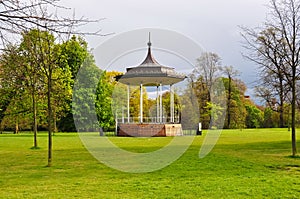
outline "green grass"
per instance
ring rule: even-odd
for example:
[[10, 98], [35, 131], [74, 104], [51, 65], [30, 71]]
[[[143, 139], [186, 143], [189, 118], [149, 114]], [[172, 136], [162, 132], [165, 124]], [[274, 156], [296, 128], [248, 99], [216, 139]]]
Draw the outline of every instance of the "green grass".
[[[54, 147], [53, 167], [47, 167], [47, 135], [42, 133], [38, 139], [40, 149], [31, 149], [33, 141], [32, 134], [24, 133], [18, 135], [8, 134], [0, 134], [0, 198], [300, 198], [300, 158], [290, 158], [291, 150], [290, 134], [284, 129], [259, 129], [257, 130], [228, 130], [224, 131], [213, 151], [203, 159], [198, 159], [198, 153], [204, 137], [197, 137], [186, 153], [177, 161], [163, 169], [151, 173], [137, 174], [124, 173], [110, 168], [95, 160], [83, 146], [77, 134], [71, 133], [58, 133], [53, 138]], [[111, 140], [119, 146], [127, 150], [139, 152], [153, 151], [168, 143], [173, 138], [150, 138], [152, 139], [110, 137]], [[300, 153], [300, 142], [298, 142], [299, 149]]]

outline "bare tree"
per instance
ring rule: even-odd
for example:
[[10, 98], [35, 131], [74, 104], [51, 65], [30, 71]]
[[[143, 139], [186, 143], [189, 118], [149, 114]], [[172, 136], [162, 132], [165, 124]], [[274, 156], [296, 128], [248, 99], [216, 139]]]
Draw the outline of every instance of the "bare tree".
[[284, 111], [285, 103], [289, 103], [291, 101], [288, 97], [290, 92], [290, 88], [288, 84], [285, 80], [285, 78], [280, 68], [275, 68], [275, 70], [274, 71], [268, 70], [269, 71], [264, 71], [261, 76], [261, 84], [257, 86], [256, 85], [255, 91], [257, 96], [265, 100], [266, 103], [268, 107], [275, 111], [279, 113], [279, 127], [282, 128], [285, 126], [284, 123]]
[[[78, 30], [73, 29], [91, 22], [98, 22], [104, 19], [92, 20], [82, 17], [76, 18], [73, 11], [70, 16], [59, 16], [57, 12], [62, 11], [70, 10], [70, 8], [60, 5], [60, 0], [26, 0], [22, 1], [12, 0], [2, 0], [0, 3], [0, 34], [4, 40], [7, 32], [19, 34], [22, 31], [34, 28], [45, 29], [52, 32], [69, 35], [74, 33], [79, 34]], [[98, 30], [94, 32], [81, 32], [84, 34], [101, 35], [100, 32], [102, 30]]]
[[271, 12], [268, 19], [263, 28], [251, 29], [243, 28], [244, 34], [243, 34], [247, 44], [245, 47], [250, 50], [251, 54], [246, 57], [262, 66], [264, 72], [273, 72], [275, 78], [281, 78], [282, 86], [285, 81], [291, 92], [291, 103], [292, 111], [291, 115], [292, 121], [291, 120], [292, 134], [292, 156], [297, 156], [296, 139], [296, 103], [297, 99], [296, 90], [296, 83], [299, 78], [300, 50], [300, 4], [299, 0], [271, 0], [270, 5], [270, 10]]
[[[281, 31], [273, 27], [269, 27], [264, 30], [258, 33], [253, 31], [247, 30], [248, 35], [251, 35], [255, 40], [250, 41], [253, 43], [256, 42], [260, 44], [254, 48], [254, 46], [250, 46], [254, 52], [259, 51], [259, 54], [246, 55], [247, 58], [259, 64], [262, 68], [260, 76], [261, 76], [261, 85], [256, 89], [258, 96], [264, 98], [269, 106], [275, 111], [280, 112], [280, 122], [279, 126], [282, 127], [284, 126], [283, 113], [284, 108], [284, 104], [286, 100], [287, 93], [291, 91], [286, 80], [283, 70], [285, 70], [284, 65], [286, 65], [285, 61], [280, 52], [286, 45], [285, 41], [282, 36]], [[278, 99], [278, 103], [276, 104], [280, 107], [274, 109], [274, 106], [269, 103], [272, 101], [273, 104], [273, 99]], [[268, 93], [272, 96], [272, 100], [270, 101], [269, 97], [266, 92], [267, 87], [269, 89]], [[260, 88], [264, 86], [264, 89]]]
[[201, 55], [197, 60], [197, 62], [196, 67], [195, 67], [193, 72], [197, 75], [197, 78], [202, 77], [207, 87], [209, 92], [210, 92], [211, 88], [212, 88], [213, 84], [217, 78], [218, 77], [218, 73], [221, 66], [221, 58], [215, 53], [209, 52], [205, 52], [201, 54]]
[[192, 87], [198, 99], [199, 107], [200, 119], [204, 128], [209, 128], [209, 126], [212, 116], [210, 113], [213, 105], [215, 105], [211, 103], [212, 99], [211, 94], [213, 86], [216, 82], [219, 76], [219, 71], [221, 64], [221, 59], [216, 53], [208, 52], [203, 52], [197, 60], [196, 65], [192, 73], [189, 77], [191, 82]]

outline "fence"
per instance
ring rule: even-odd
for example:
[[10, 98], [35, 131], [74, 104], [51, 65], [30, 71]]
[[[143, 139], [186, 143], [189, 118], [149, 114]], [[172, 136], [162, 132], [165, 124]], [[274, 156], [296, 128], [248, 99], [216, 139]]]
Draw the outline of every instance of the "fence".
[[[195, 129], [186, 129], [184, 130], [183, 131], [183, 136], [196, 136], [196, 132], [197, 133]], [[116, 132], [108, 131], [109, 132], [104, 132], [104, 136], [110, 137], [115, 136], [116, 136]]]
[[[180, 123], [180, 118], [178, 117], [174, 117], [174, 122], [172, 122], [172, 118], [170, 117], [156, 118], [158, 117], [143, 117], [143, 123], [155, 124], [158, 123], [158, 124], [161, 123], [165, 124], [172, 123]], [[128, 117], [124, 117], [120, 118], [117, 118], [117, 122], [118, 124], [121, 123], [121, 124], [128, 123], [137, 124], [135, 123], [140, 123], [140, 117], [130, 117], [128, 120]]]

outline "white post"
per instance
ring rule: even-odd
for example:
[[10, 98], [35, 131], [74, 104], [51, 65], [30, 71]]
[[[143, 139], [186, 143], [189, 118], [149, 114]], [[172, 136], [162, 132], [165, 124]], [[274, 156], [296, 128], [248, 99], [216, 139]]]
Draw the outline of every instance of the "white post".
[[160, 123], [163, 123], [163, 112], [162, 97], [162, 84], [160, 84]]
[[117, 109], [115, 112], [116, 117], [114, 118], [116, 118], [115, 121], [116, 124], [115, 129], [115, 135], [118, 135], [118, 120]]
[[140, 84], [140, 123], [143, 123], [143, 84]]
[[157, 91], [156, 89], [157, 93], [157, 98], [156, 99], [157, 103], [156, 107], [157, 105], [156, 110], [156, 123], [159, 123], [159, 86], [157, 86]]
[[127, 88], [127, 122], [130, 123], [130, 85], [128, 85]]
[[170, 122], [173, 123], [174, 123], [174, 98], [173, 85], [170, 85]]

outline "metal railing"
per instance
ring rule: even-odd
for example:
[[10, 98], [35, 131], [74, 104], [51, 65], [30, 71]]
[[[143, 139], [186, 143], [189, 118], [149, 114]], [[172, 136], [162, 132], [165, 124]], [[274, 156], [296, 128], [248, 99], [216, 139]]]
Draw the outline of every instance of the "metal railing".
[[[172, 122], [172, 118], [170, 117], [156, 118], [158, 117], [143, 117], [143, 123], [156, 124], [160, 124], [160, 123], [164, 124], [169, 123], [173, 123], [177, 124], [180, 123], [180, 118], [178, 117], [174, 117], [174, 122]], [[126, 124], [130, 123], [135, 124], [141, 123], [140, 121], [140, 117], [129, 117], [131, 118], [125, 117], [121, 117], [123, 118], [117, 118], [117, 123], [120, 124]]]
[[[182, 136], [196, 136], [196, 130], [194, 129], [187, 129], [189, 130], [185, 129], [187, 130], [182, 130], [183, 132]], [[114, 131], [106, 131], [108, 132], [104, 132], [103, 135], [104, 136], [109, 136], [109, 137], [113, 136], [117, 136], [116, 132]]]

